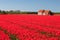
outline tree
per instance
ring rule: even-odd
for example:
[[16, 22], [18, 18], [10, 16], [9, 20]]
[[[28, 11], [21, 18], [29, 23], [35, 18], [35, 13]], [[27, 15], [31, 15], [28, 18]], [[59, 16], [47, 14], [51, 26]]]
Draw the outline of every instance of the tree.
[[3, 14], [7, 14], [6, 11], [2, 11]]

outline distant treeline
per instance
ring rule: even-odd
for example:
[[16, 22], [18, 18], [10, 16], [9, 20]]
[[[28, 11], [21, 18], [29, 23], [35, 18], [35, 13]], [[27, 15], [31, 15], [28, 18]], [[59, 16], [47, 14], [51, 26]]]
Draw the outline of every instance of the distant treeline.
[[12, 10], [8, 11], [0, 10], [0, 14], [37, 14], [37, 12], [31, 12], [23, 11], [25, 12], [18, 10], [14, 10], [16, 11]]

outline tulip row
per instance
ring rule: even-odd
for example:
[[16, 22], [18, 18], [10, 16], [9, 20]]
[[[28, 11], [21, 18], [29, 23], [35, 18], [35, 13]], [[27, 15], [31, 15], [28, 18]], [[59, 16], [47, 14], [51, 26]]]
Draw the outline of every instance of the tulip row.
[[[8, 18], [5, 19], [0, 19], [0, 27], [3, 29], [1, 31], [3, 31], [4, 32], [4, 34], [8, 35], [9, 38], [13, 40], [14, 39], [14, 40], [60, 40], [60, 29], [59, 29], [60, 27], [59, 26], [60, 26], [60, 24], [59, 23], [60, 21], [59, 20], [57, 21], [55, 19], [54, 17], [52, 18], [52, 17], [44, 17], [42, 16], [42, 19], [41, 19], [41, 16], [30, 16], [31, 15], [23, 17], [24, 15], [22, 16], [22, 15], [10, 15], [10, 16], [8, 16]], [[5, 29], [7, 31], [7, 34], [4, 32]], [[52, 19], [55, 20], [52, 22]], [[49, 18], [49, 21], [48, 21]], [[54, 25], [54, 24], [56, 24]], [[12, 17], [11, 17], [12, 16]], [[4, 17], [3, 17], [4, 18]], [[28, 17], [29, 17], [29, 18]], [[28, 19], [27, 18], [28, 18]], [[54, 19], [53, 18], [54, 18]], [[58, 18], [57, 18], [58, 19]], [[57, 23], [56, 22], [57, 22]], [[55, 26], [56, 25], [56, 26]]]

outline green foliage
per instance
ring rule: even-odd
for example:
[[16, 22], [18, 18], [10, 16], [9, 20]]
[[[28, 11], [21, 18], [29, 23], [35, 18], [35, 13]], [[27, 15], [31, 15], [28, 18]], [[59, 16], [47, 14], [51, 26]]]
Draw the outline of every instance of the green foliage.
[[2, 31], [9, 36], [10, 40], [18, 40], [18, 38], [16, 38], [16, 36], [10, 33], [5, 29], [3, 29], [0, 25], [0, 30]]
[[0, 14], [37, 14], [37, 12], [25, 12], [27, 11], [23, 12], [19, 10], [13, 11], [15, 10], [5, 11], [0, 10]]

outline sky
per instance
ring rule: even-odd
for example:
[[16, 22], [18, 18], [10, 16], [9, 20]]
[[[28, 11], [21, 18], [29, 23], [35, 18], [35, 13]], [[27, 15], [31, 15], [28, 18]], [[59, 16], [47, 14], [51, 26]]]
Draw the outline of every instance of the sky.
[[28, 11], [37, 11], [42, 9], [54, 11], [52, 12], [60, 12], [60, 0], [0, 0], [0, 10], [15, 10]]

